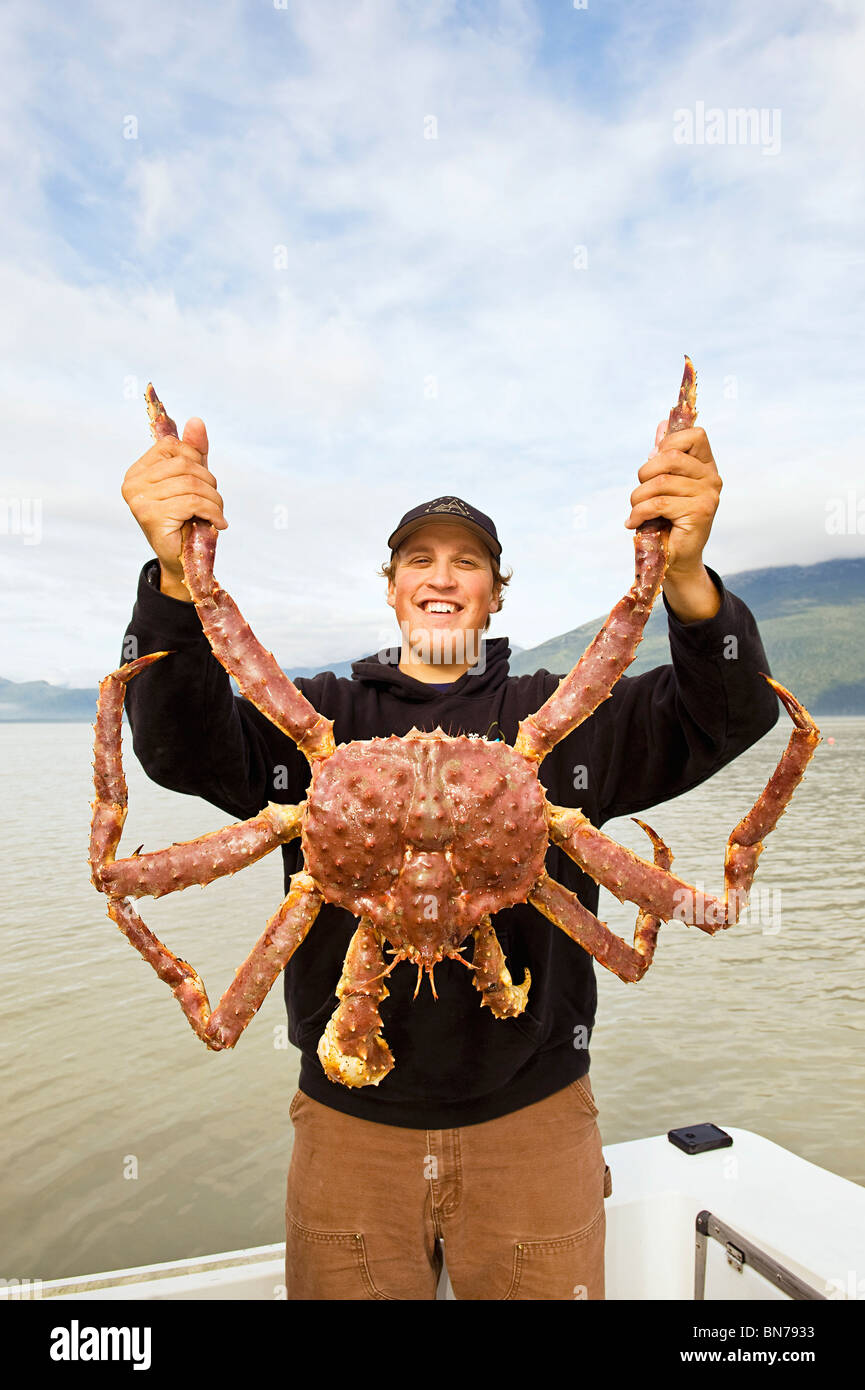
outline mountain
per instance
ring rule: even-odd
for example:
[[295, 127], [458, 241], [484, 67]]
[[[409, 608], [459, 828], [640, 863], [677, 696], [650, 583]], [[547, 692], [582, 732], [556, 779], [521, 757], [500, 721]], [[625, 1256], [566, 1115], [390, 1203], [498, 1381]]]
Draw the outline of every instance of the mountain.
[[[727, 589], [745, 601], [756, 617], [774, 678], [797, 694], [797, 698], [814, 714], [865, 714], [865, 557], [835, 560], [809, 566], [775, 567], [723, 576]], [[531, 673], [540, 669], [563, 674], [571, 669], [605, 621], [605, 615], [519, 654], [509, 665], [513, 674]], [[666, 611], [661, 602], [657, 602], [628, 675], [636, 675], [670, 661]]]
[[351, 678], [352, 659], [320, 666], [304, 667], [299, 666], [283, 668], [286, 674], [293, 680], [299, 678], [307, 678], [317, 675], [324, 671], [331, 671], [338, 677]]
[[[865, 557], [829, 561], [809, 566], [774, 567], [724, 576], [725, 585], [748, 604], [758, 622], [774, 677], [793, 691], [813, 714], [865, 714]], [[97, 690], [57, 687], [43, 681], [18, 683], [0, 678], [0, 722], [95, 721]], [[512, 644], [511, 673], [521, 674], [543, 669], [563, 674], [574, 665], [606, 619], [606, 614], [526, 651]], [[669, 662], [666, 612], [659, 600], [651, 616], [629, 676]], [[286, 667], [289, 676], [310, 676], [326, 669], [350, 677], [351, 660], [318, 667]]]
[[95, 721], [97, 691], [92, 689], [56, 687], [44, 681], [18, 683], [0, 678], [0, 722], [38, 722], [53, 721], [60, 722]]

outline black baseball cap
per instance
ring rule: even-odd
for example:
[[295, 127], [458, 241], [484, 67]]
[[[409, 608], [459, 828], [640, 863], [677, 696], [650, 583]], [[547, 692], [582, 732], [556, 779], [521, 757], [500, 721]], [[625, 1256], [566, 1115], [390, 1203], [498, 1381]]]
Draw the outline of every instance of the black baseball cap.
[[444, 496], [420, 505], [405, 514], [387, 542], [392, 552], [411, 534], [429, 522], [438, 519], [457, 522], [473, 532], [484, 542], [497, 559], [501, 554], [501, 548], [494, 523], [489, 517], [460, 498], [453, 496]]

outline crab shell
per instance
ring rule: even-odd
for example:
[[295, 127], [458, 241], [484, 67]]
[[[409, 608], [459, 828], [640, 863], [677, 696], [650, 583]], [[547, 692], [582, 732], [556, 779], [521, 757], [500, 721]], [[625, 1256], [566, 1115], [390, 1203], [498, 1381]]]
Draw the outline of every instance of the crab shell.
[[368, 919], [407, 959], [428, 967], [450, 954], [485, 915], [525, 901], [543, 871], [548, 839], [546, 801], [535, 764], [503, 742], [492, 743], [466, 736], [451, 737], [438, 728], [431, 733], [412, 730], [403, 739], [395, 736], [341, 745], [331, 757], [315, 764], [302, 834], [305, 865], [327, 901]]

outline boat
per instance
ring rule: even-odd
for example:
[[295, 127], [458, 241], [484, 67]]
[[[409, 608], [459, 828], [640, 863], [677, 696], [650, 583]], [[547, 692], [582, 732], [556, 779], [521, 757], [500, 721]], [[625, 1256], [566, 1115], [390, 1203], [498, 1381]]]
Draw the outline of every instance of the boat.
[[[612, 1189], [606, 1200], [606, 1300], [852, 1300], [865, 1298], [865, 1188], [809, 1161], [750, 1130], [728, 1127], [729, 1146], [696, 1153], [685, 1152], [663, 1134], [604, 1147]], [[44, 1282], [29, 1290], [9, 1280], [0, 1293], [4, 1299], [109, 1300], [284, 1300], [284, 1245], [276, 1244]], [[446, 1245], [437, 1299], [455, 1299], [448, 1274]]]

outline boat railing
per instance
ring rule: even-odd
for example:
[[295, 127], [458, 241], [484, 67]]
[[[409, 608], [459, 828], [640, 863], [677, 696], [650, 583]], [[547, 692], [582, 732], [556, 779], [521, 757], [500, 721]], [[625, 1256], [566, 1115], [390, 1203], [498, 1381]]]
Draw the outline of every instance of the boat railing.
[[706, 1268], [708, 1244], [713, 1238], [725, 1247], [727, 1263], [740, 1272], [747, 1266], [793, 1300], [825, 1300], [826, 1296], [809, 1285], [770, 1254], [745, 1237], [707, 1210], [701, 1210], [696, 1217], [696, 1238], [694, 1298], [698, 1301], [705, 1299]]

